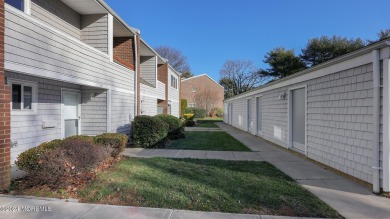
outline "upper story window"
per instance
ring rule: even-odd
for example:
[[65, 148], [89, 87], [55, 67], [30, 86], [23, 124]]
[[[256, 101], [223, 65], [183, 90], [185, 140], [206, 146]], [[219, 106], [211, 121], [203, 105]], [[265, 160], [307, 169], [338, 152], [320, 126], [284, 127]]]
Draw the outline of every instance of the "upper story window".
[[24, 11], [24, 0], [5, 0], [6, 3], [22, 11]]
[[195, 93], [197, 92], [197, 87], [192, 86], [194, 87], [192, 87], [192, 92]]
[[22, 82], [18, 81], [11, 81], [10, 83], [11, 95], [11, 108], [13, 113], [17, 112], [18, 113], [28, 114], [37, 112], [36, 111], [37, 107], [36, 103], [37, 97], [36, 91], [37, 91], [35, 83]]
[[171, 87], [173, 87], [177, 89], [178, 87], [178, 79], [172, 75], [171, 76]]

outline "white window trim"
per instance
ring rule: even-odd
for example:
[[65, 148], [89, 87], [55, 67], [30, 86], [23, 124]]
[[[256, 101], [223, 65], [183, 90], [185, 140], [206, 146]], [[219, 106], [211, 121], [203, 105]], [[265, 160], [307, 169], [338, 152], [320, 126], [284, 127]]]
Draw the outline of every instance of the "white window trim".
[[[176, 89], [177, 91], [178, 87], [178, 78], [171, 74], [170, 76], [171, 76], [170, 84], [172, 88]], [[172, 80], [173, 79], [175, 80]], [[173, 82], [175, 83], [172, 83]]]
[[[10, 103], [11, 115], [36, 115], [38, 111], [38, 86], [36, 82], [27, 81], [15, 79], [8, 79], [8, 84], [10, 88]], [[32, 108], [31, 110], [19, 109], [21, 110], [12, 109], [12, 85], [15, 84], [19, 84], [23, 86], [28, 86], [32, 87]], [[23, 105], [23, 88], [22, 90], [22, 107]]]

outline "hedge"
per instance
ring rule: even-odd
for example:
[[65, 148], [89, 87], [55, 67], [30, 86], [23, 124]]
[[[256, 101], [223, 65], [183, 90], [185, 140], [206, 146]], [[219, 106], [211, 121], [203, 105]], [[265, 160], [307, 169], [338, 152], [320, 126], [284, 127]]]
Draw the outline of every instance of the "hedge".
[[185, 114], [194, 114], [194, 118], [205, 118], [207, 116], [207, 112], [206, 109], [199, 108], [195, 107], [189, 107], [185, 110]]
[[134, 143], [136, 147], [149, 148], [164, 147], [168, 136], [169, 130], [169, 125], [162, 120], [154, 117], [143, 115], [141, 116], [136, 116], [132, 123], [133, 137]]
[[91, 136], [72, 136], [67, 138], [63, 140], [55, 140], [48, 142], [43, 143], [36, 147], [30, 149], [20, 154], [16, 162], [17, 167], [23, 171], [30, 172], [34, 170], [39, 170], [43, 167], [40, 163], [41, 156], [44, 155], [50, 151], [63, 145], [65, 141], [69, 141], [73, 140], [75, 141], [80, 140], [89, 142], [89, 143], [98, 145], [101, 147], [107, 147], [111, 148], [112, 153], [110, 154], [113, 156], [117, 156], [126, 146], [128, 137], [126, 135], [122, 134], [107, 133], [93, 137]]
[[94, 142], [95, 144], [107, 146], [111, 148], [112, 150], [111, 156], [113, 157], [117, 157], [125, 148], [128, 142], [128, 136], [124, 134], [114, 133], [105, 133], [94, 137]]
[[170, 139], [175, 139], [179, 138], [183, 136], [184, 130], [182, 123], [179, 118], [176, 117], [171, 115], [158, 115], [154, 116], [154, 117], [159, 119], [163, 121], [168, 124], [168, 130], [169, 128], [168, 137]]

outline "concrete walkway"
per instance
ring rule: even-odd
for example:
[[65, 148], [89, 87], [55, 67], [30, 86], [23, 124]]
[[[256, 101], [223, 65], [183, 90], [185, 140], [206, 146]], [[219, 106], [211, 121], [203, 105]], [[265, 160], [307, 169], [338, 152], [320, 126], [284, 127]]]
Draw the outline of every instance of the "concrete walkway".
[[204, 212], [168, 209], [134, 207], [106, 205], [88, 204], [73, 202], [66, 202], [62, 200], [45, 198], [40, 199], [33, 197], [21, 197], [0, 195], [0, 218], [15, 219], [38, 219], [47, 218], [70, 219], [114, 219], [118, 218], [129, 219], [275, 219], [290, 218], [288, 217], [267, 216], [261, 215], [235, 214], [212, 212]]
[[217, 132], [221, 132], [224, 131], [220, 128], [216, 128], [200, 127], [185, 127], [185, 131], [193, 132], [196, 131], [202, 131], [213, 132], [213, 131]]

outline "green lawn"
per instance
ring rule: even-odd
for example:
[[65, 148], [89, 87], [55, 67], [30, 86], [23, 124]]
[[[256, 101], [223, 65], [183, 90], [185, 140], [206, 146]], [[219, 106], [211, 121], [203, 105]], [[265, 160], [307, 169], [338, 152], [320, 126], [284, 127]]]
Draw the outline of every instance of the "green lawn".
[[168, 149], [178, 149], [199, 150], [203, 150], [226, 151], [251, 151], [246, 146], [225, 132], [201, 132], [195, 131], [193, 132], [185, 132], [185, 138], [178, 139], [171, 142], [165, 147]]
[[123, 160], [104, 172], [100, 173], [96, 179], [78, 193], [82, 202], [134, 206], [179, 209], [183, 209], [199, 211], [212, 211], [236, 213], [310, 217], [327, 217], [336, 218], [341, 216], [335, 211], [283, 173], [268, 163], [263, 162], [208, 160], [174, 159], [157, 158], [145, 159], [127, 159]]
[[215, 117], [208, 117], [201, 119], [197, 119], [197, 126], [195, 127], [199, 127], [214, 128], [218, 128], [218, 126], [214, 123], [217, 122], [222, 122], [223, 120], [223, 118]]

